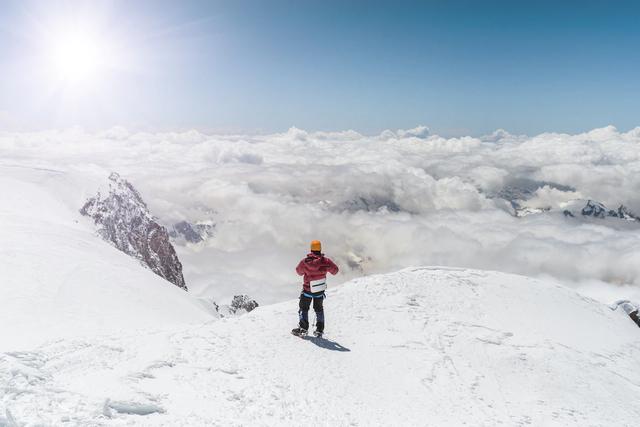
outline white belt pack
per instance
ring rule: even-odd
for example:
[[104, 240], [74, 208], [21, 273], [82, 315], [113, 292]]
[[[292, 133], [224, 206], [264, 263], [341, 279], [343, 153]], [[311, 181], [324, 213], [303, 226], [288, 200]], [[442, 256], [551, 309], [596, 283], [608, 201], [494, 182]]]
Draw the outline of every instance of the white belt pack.
[[310, 291], [313, 293], [319, 292], [323, 291], [327, 289], [326, 278], [322, 279], [314, 280], [310, 281]]

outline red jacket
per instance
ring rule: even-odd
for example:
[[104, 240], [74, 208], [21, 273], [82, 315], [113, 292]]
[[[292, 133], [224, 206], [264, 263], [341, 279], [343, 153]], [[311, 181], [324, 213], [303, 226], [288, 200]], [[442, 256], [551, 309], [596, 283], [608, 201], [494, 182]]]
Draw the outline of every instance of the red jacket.
[[338, 273], [339, 269], [337, 265], [330, 259], [321, 254], [309, 253], [305, 259], [301, 260], [296, 268], [296, 271], [298, 275], [304, 276], [304, 283], [303, 285], [304, 291], [310, 292], [310, 281], [322, 279], [325, 279], [328, 272], [334, 275]]

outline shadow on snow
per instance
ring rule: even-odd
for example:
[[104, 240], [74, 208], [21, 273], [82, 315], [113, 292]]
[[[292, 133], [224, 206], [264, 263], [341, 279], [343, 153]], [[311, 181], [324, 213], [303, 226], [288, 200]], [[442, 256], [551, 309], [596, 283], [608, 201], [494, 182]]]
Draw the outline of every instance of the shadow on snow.
[[348, 352], [352, 351], [349, 348], [345, 347], [338, 343], [325, 338], [321, 338], [315, 337], [307, 336], [302, 339], [311, 342], [317, 346], [322, 348], [334, 351], [344, 352]]

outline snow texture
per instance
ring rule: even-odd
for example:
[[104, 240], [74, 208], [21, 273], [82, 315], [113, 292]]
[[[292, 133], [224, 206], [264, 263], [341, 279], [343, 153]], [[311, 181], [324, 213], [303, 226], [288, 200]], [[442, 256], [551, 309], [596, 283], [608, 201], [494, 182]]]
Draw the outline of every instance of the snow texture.
[[433, 267], [407, 269], [396, 273], [357, 279], [329, 292], [326, 300], [327, 338], [296, 338], [288, 332], [296, 323], [297, 300], [261, 307], [244, 316], [188, 326], [142, 331], [129, 335], [95, 336], [71, 340], [59, 340], [25, 351], [6, 351], [0, 355], [0, 410], [12, 415], [18, 425], [89, 425], [96, 426], [147, 425], [152, 426], [239, 425], [434, 425], [505, 425], [586, 426], [635, 425], [640, 415], [640, 331], [627, 316], [555, 283], [496, 272]]

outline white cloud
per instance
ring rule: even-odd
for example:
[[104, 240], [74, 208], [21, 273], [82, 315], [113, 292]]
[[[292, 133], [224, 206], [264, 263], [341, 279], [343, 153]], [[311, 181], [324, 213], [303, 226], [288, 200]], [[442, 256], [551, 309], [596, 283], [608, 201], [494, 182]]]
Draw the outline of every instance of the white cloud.
[[514, 135], [503, 129], [498, 129], [488, 135], [481, 137], [481, 140], [491, 142], [498, 142], [517, 141], [521, 141], [527, 138], [525, 135]]
[[[209, 289], [218, 299], [243, 290], [266, 302], [295, 296], [298, 279], [291, 270], [313, 237], [322, 239], [328, 252], [345, 267], [343, 279], [364, 273], [393, 270], [413, 264], [438, 264], [478, 267], [535, 275], [545, 274], [577, 283], [609, 282], [640, 286], [640, 229], [611, 227], [613, 220], [585, 222], [564, 218], [560, 211], [514, 219], [504, 204], [492, 198], [510, 185], [532, 186], [526, 203], [531, 207], [558, 207], [575, 198], [594, 198], [614, 208], [623, 203], [640, 214], [640, 127], [622, 134], [611, 126], [577, 135], [547, 133], [531, 137], [513, 136], [499, 130], [494, 138], [445, 138], [430, 134], [425, 126], [406, 131], [386, 131], [372, 138], [353, 132], [309, 132], [293, 127], [283, 134], [218, 136], [193, 131], [178, 133], [133, 133], [119, 127], [95, 135], [78, 129], [33, 133], [0, 133], [0, 164], [60, 169], [89, 177], [86, 182], [96, 182], [114, 169], [133, 182], [157, 216], [167, 223], [182, 220], [215, 220], [216, 236], [204, 247], [180, 249], [191, 288]], [[360, 269], [346, 267], [359, 259]], [[14, 169], [0, 168], [2, 174]]]
[[397, 139], [410, 138], [415, 138], [424, 139], [430, 136], [430, 128], [421, 125], [411, 129], [406, 130], [402, 129], [398, 129], [397, 131], [385, 130], [378, 137], [383, 140]]
[[548, 208], [557, 209], [563, 209], [571, 202], [577, 199], [584, 199], [581, 193], [572, 191], [564, 191], [546, 185], [536, 190], [532, 198], [526, 201], [525, 206], [533, 208], [542, 209]]

